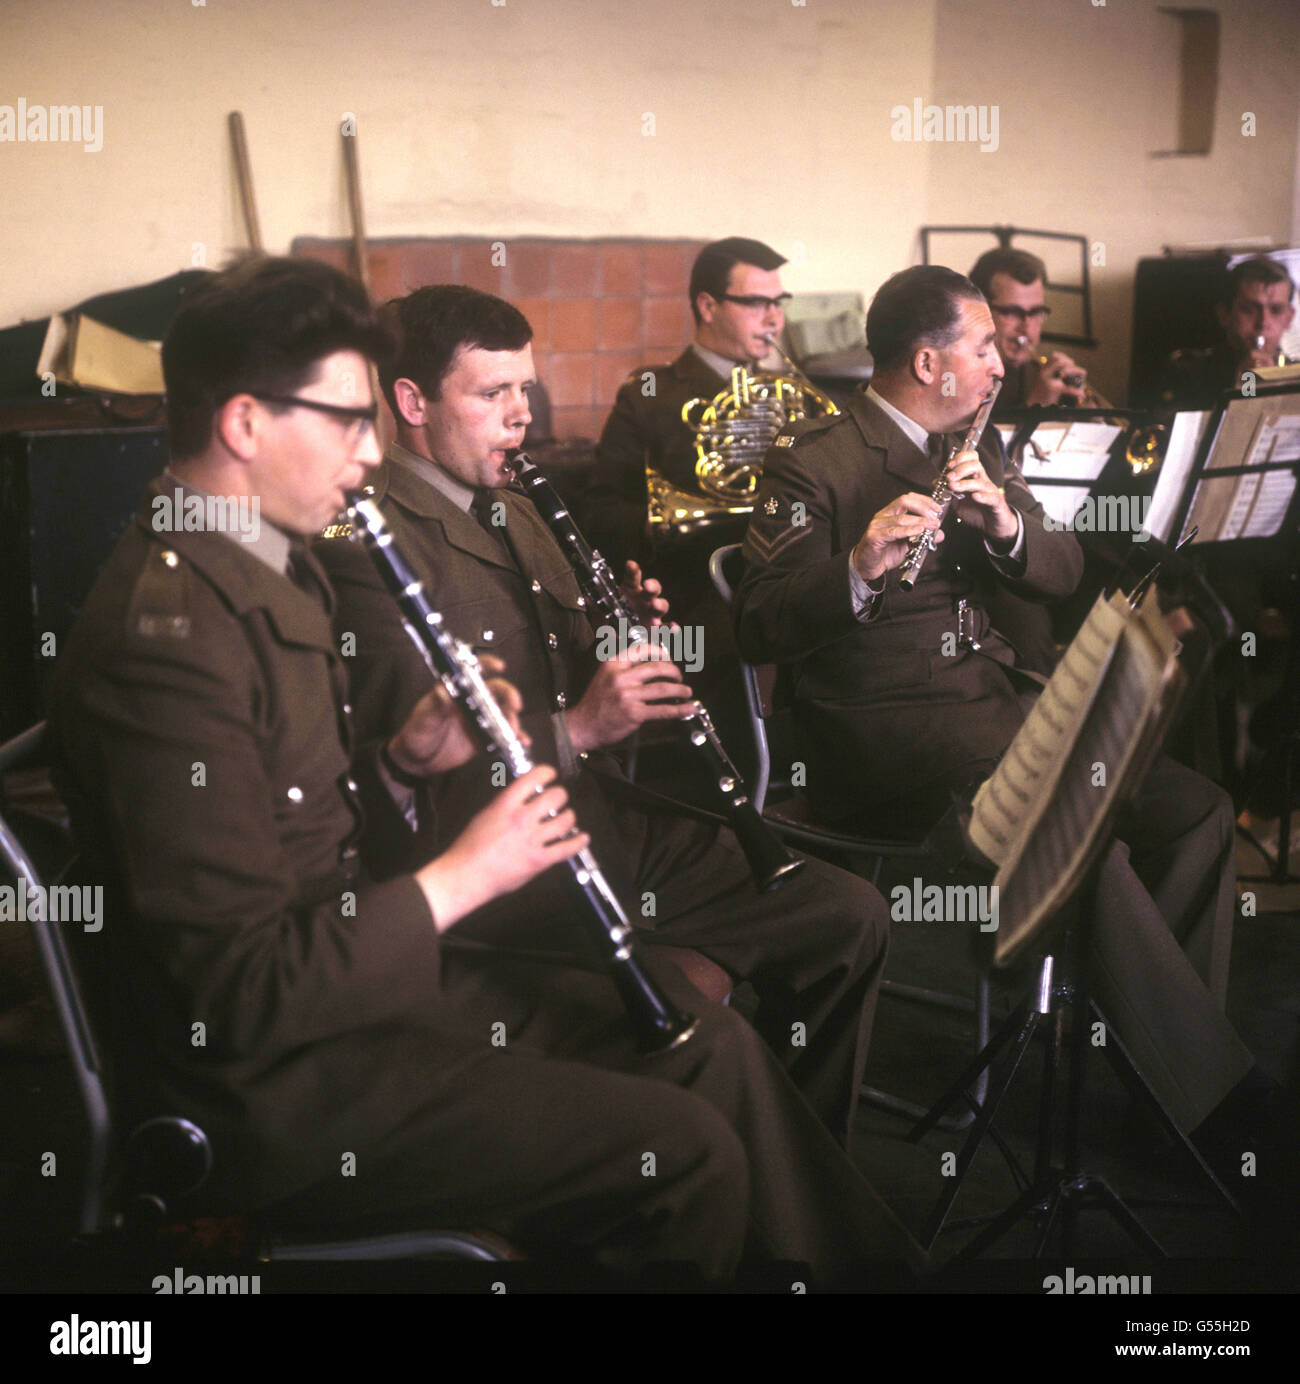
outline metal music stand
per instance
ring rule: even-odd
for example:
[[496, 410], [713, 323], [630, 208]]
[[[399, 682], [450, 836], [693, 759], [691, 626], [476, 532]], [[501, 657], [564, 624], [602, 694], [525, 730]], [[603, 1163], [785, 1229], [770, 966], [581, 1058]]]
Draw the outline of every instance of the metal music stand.
[[[936, 1241], [975, 1155], [1036, 1033], [1048, 1040], [1041, 1083], [1034, 1177], [1013, 1202], [955, 1257], [958, 1262], [979, 1255], [1021, 1219], [1042, 1219], [1036, 1257], [1041, 1257], [1059, 1225], [1063, 1252], [1067, 1254], [1078, 1212], [1092, 1208], [1106, 1210], [1144, 1253], [1163, 1256], [1164, 1251], [1102, 1177], [1081, 1170], [1079, 1153], [1084, 1075], [1088, 1046], [1088, 942], [1100, 855], [1109, 842], [1114, 816], [1144, 777], [1157, 752], [1180, 692], [1182, 675], [1171, 653], [1166, 655], [1154, 700], [1125, 719], [1122, 677], [1115, 675], [1118, 660], [1106, 661], [1076, 734], [1065, 747], [1059, 775], [1028, 827], [1018, 862], [1030, 861], [1039, 842], [1048, 841], [1076, 772], [1099, 758], [1123, 766], [1111, 793], [1094, 795], [1095, 810], [1085, 823], [1078, 798], [1070, 805], [1075, 839], [1086, 844], [1072, 857], [1067, 879], [1049, 910], [1035, 909], [1033, 899], [1012, 899], [1010, 935], [985, 940], [984, 964], [998, 966], [1041, 951], [1034, 988], [908, 1137], [917, 1143], [1009, 1043], [1012, 1059], [1002, 1080], [987, 1095], [958, 1158], [954, 1176], [935, 1207], [921, 1240], [928, 1249]], [[1138, 1085], [1163, 1114], [1156, 1099], [1130, 1064], [1125, 1080]], [[1227, 1201], [1232, 1199], [1198, 1155], [1197, 1161]], [[1062, 1158], [1058, 1164], [1053, 1155], [1063, 1114]], [[1014, 886], [1016, 862], [998, 873]]]

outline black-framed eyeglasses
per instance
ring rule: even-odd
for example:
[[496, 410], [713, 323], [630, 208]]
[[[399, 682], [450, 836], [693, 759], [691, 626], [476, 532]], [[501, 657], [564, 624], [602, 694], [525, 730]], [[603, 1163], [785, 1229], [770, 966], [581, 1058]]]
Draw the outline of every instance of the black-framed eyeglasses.
[[990, 304], [991, 311], [1003, 317], [1012, 319], [1024, 325], [1030, 321], [1041, 321], [1050, 316], [1051, 310], [1050, 306], [1042, 305], [1027, 310], [1018, 306], [1009, 306]]
[[261, 401], [286, 407], [301, 407], [331, 416], [359, 430], [367, 426], [373, 426], [378, 416], [378, 403], [367, 406], [348, 406], [294, 396], [287, 396], [254, 392], [252, 396]]
[[728, 293], [719, 294], [719, 300], [733, 303], [750, 310], [783, 309], [792, 296], [790, 293], [784, 293], [776, 297], [769, 297], [762, 295], [735, 295]]

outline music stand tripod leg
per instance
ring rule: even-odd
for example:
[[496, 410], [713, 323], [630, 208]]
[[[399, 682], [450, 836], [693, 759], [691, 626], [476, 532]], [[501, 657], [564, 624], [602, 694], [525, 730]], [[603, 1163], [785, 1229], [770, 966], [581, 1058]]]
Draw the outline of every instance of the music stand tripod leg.
[[[982, 1054], [971, 1063], [949, 1090], [956, 1094], [962, 1093], [974, 1078], [992, 1062], [997, 1053], [1014, 1034], [1009, 1068], [1000, 1085], [989, 1091], [968, 1134], [957, 1162], [955, 1173], [931, 1214], [922, 1240], [927, 1249], [936, 1242], [980, 1144], [994, 1117], [1004, 1095], [1011, 1085], [1032, 1039], [1043, 1019], [1051, 990], [1052, 957], [1045, 956], [1041, 965], [1034, 1003], [1024, 1002], [1001, 1027]], [[909, 1141], [916, 1142], [932, 1127], [951, 1097], [946, 1095], [909, 1134]]]

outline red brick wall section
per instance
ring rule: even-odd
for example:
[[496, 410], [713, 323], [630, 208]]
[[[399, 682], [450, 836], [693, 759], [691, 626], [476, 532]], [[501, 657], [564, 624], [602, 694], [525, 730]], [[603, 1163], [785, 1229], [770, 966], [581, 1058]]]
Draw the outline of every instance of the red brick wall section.
[[[527, 316], [535, 331], [534, 351], [538, 372], [550, 395], [555, 433], [560, 439], [597, 438], [622, 380], [636, 366], [662, 364], [674, 358], [691, 338], [692, 324], [687, 295], [690, 267], [704, 240], [414, 238], [371, 241], [367, 248], [372, 293], [380, 301], [407, 294], [426, 284], [453, 282], [471, 285], [507, 298]], [[351, 268], [351, 242], [303, 237], [294, 241], [291, 252]]]

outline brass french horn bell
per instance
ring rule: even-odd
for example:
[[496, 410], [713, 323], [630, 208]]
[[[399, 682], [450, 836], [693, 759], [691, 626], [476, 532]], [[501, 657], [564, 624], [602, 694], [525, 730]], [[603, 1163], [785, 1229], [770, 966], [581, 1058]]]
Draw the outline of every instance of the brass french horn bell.
[[734, 366], [729, 383], [713, 399], [693, 398], [682, 407], [681, 418], [692, 434], [696, 456], [695, 475], [701, 493], [689, 495], [677, 490], [653, 468], [647, 467], [648, 523], [652, 532], [680, 538], [733, 517], [749, 514], [761, 480], [763, 456], [789, 422], [840, 413], [835, 401], [809, 381], [771, 336], [766, 342], [781, 358], [788, 373], [752, 372], [745, 364]]

